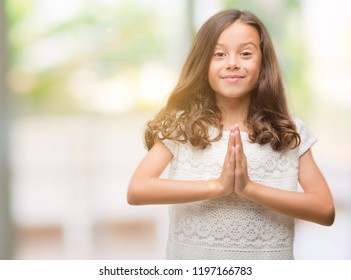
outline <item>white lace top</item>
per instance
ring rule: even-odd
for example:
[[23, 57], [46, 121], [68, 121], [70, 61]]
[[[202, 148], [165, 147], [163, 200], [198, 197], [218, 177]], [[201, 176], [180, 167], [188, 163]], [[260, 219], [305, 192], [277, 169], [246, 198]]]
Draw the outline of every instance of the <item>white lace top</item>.
[[[196, 202], [169, 205], [170, 222], [167, 249], [167, 259], [293, 259], [294, 219], [280, 214], [256, 204], [235, 194], [224, 197]], [[295, 121], [302, 141], [298, 148], [281, 153], [273, 150], [269, 144], [261, 145], [254, 143], [250, 143], [247, 133], [241, 132], [244, 149], [247, 159], [249, 176], [253, 181], [277, 188], [292, 191], [297, 191], [298, 179], [298, 167], [299, 157], [307, 151], [316, 141], [315, 137], [302, 121], [296, 118]], [[222, 139], [203, 150], [199, 150], [188, 144], [181, 144], [165, 139], [164, 143], [173, 154], [173, 158], [171, 162], [169, 175], [170, 179], [189, 180], [198, 180], [218, 178], [221, 170], [226, 152], [229, 132], [224, 130]]]

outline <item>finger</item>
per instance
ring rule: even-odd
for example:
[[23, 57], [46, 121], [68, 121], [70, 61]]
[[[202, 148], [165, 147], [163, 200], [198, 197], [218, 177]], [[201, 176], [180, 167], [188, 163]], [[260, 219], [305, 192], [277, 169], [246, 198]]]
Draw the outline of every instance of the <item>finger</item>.
[[233, 147], [232, 146], [228, 152], [222, 171], [222, 176], [224, 176], [224, 178], [229, 178], [234, 176], [235, 170], [235, 148]]
[[234, 147], [234, 130], [232, 127], [230, 130], [228, 142], [227, 153], [230, 154], [231, 148]]
[[246, 170], [247, 166], [246, 155], [245, 157], [244, 151], [242, 146], [238, 145], [235, 148], [235, 164], [237, 168], [241, 168], [245, 170]]
[[236, 161], [237, 163], [241, 163], [240, 162], [242, 158], [241, 149], [240, 145], [236, 145], [235, 147], [235, 151]]
[[239, 127], [238, 125], [235, 125], [234, 131], [235, 137], [235, 146], [238, 145], [242, 147], [243, 143], [242, 145], [242, 140]]
[[233, 140], [232, 143], [232, 149], [233, 163], [232, 168], [233, 172], [234, 172], [236, 165], [236, 161], [235, 148], [236, 144], [235, 139], [235, 129], [233, 128], [232, 130], [231, 128]]
[[237, 145], [235, 148], [236, 162], [235, 176], [234, 187], [234, 191], [238, 194], [240, 194], [244, 189], [246, 185], [248, 177], [246, 162], [246, 159], [241, 146]]
[[230, 150], [229, 156], [229, 160], [227, 161], [227, 165], [225, 173], [226, 178], [227, 176], [228, 183], [231, 187], [233, 192], [234, 190], [235, 172], [235, 147], [231, 147]]
[[231, 147], [230, 152], [229, 165], [229, 169], [233, 172], [234, 172], [235, 166], [235, 148], [233, 147]]

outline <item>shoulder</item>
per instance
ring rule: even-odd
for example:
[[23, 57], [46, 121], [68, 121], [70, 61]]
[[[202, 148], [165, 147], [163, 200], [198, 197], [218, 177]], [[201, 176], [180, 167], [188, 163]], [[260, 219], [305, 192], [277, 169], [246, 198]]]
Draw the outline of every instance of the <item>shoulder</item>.
[[307, 127], [308, 126], [306, 122], [301, 119], [300, 117], [296, 116], [292, 116], [292, 119], [294, 123], [296, 126], [298, 132], [305, 127]]
[[297, 116], [293, 116], [293, 120], [296, 126], [296, 129], [299, 134], [301, 141], [299, 147], [298, 146], [300, 156], [304, 154], [306, 152], [317, 142], [317, 138], [310, 128], [308, 124]]
[[294, 123], [296, 127], [297, 132], [300, 134], [300, 137], [308, 136], [312, 136], [312, 134], [314, 135], [308, 123], [300, 118], [296, 116], [293, 116], [292, 118]]
[[180, 143], [176, 142], [178, 141], [168, 139], [164, 139], [160, 142], [162, 142], [166, 148], [170, 151], [173, 156], [175, 156], [177, 154], [179, 147]]

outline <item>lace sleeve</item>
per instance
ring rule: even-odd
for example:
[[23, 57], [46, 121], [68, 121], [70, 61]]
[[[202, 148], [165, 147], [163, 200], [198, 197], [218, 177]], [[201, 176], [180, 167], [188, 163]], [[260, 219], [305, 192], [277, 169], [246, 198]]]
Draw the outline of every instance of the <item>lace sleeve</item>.
[[301, 142], [298, 148], [299, 150], [299, 156], [301, 156], [309, 150], [317, 141], [317, 139], [313, 132], [309, 129], [309, 128], [302, 120], [298, 118], [294, 118], [296, 126], [297, 126], [297, 130], [300, 136], [301, 140]]
[[174, 156], [175, 156], [177, 151], [178, 147], [179, 144], [172, 140], [167, 139], [163, 139], [165, 140], [162, 140], [162, 142], [168, 149], [173, 155]]

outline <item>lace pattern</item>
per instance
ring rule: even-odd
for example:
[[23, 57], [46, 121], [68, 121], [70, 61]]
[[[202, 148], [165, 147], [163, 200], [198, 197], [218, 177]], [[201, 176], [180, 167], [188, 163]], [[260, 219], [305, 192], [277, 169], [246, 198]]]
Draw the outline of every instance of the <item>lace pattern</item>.
[[[170, 205], [169, 210], [170, 223], [167, 250], [167, 259], [293, 259], [294, 223], [294, 219], [280, 214], [256, 204], [237, 195], [233, 194], [222, 198], [181, 204]], [[254, 181], [273, 187], [296, 192], [298, 181], [298, 158], [303, 154], [316, 142], [316, 138], [300, 119], [295, 119], [302, 142], [298, 148], [281, 153], [271, 149], [270, 145], [261, 145], [250, 142], [247, 133], [241, 132], [244, 149], [248, 162], [248, 171], [250, 178]], [[229, 132], [224, 131], [222, 139], [203, 150], [196, 149], [189, 144], [178, 144], [169, 140], [164, 140], [164, 143], [173, 154], [173, 159], [171, 163], [169, 178], [183, 180], [200, 180], [217, 178], [221, 171], [226, 150]]]

